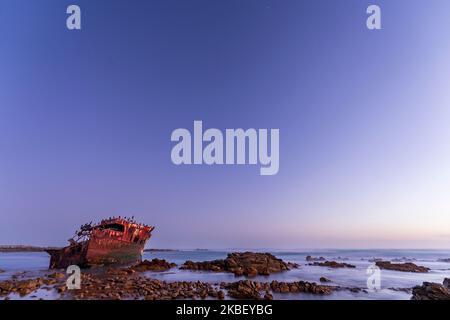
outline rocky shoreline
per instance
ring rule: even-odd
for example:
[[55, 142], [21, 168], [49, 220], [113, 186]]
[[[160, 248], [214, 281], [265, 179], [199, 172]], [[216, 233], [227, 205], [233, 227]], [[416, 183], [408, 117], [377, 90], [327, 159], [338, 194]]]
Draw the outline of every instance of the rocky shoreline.
[[[0, 298], [9, 299], [9, 294], [17, 294], [21, 297], [27, 296], [39, 289], [55, 291], [61, 300], [155, 300], [192, 299], [219, 299], [272, 300], [274, 294], [297, 294], [304, 293], [316, 295], [329, 295], [335, 292], [344, 291], [355, 293], [368, 293], [365, 288], [324, 285], [306, 281], [297, 281], [287, 282], [273, 280], [269, 282], [259, 281], [253, 281], [248, 279], [231, 282], [218, 282], [212, 283], [197, 281], [177, 281], [171, 282], [145, 277], [134, 267], [128, 268], [109, 268], [103, 273], [81, 273], [82, 289], [68, 290], [66, 284], [67, 275], [61, 272], [54, 272], [41, 277], [29, 279], [21, 279], [17, 277], [10, 280], [0, 281]], [[422, 286], [418, 286], [412, 289], [412, 300], [450, 299], [450, 279], [446, 279], [443, 285], [425, 282]], [[400, 290], [411, 293], [411, 288], [404, 288], [398, 289], [392, 288], [392, 290]]]
[[281, 282], [277, 281], [265, 282], [246, 280], [231, 282], [210, 283], [198, 281], [180, 281], [170, 282], [153, 279], [142, 276], [132, 269], [115, 269], [115, 272], [110, 269], [105, 274], [81, 273], [82, 288], [75, 290], [68, 290], [66, 286], [66, 274], [58, 272], [49, 274], [45, 276], [32, 279], [13, 279], [0, 282], [0, 297], [6, 297], [12, 293], [16, 293], [23, 297], [30, 294], [38, 289], [54, 290], [60, 295], [60, 299], [82, 299], [93, 300], [130, 299], [160, 300], [177, 299], [223, 299], [227, 297], [235, 299], [273, 299], [273, 293], [307, 293], [321, 295], [331, 294], [335, 290], [339, 290], [343, 288], [321, 285], [305, 281], [287, 282]]
[[4, 253], [13, 252], [43, 252], [47, 250], [61, 249], [58, 247], [41, 247], [37, 246], [21, 245], [0, 245], [0, 252], [6, 252]]
[[[256, 281], [249, 279], [256, 276], [266, 276], [276, 273], [285, 272], [295, 268], [300, 268], [300, 265], [284, 261], [269, 253], [240, 252], [228, 253], [225, 259], [195, 262], [189, 260], [178, 266], [174, 263], [161, 259], [145, 260], [137, 264], [129, 266], [103, 267], [84, 269], [81, 275], [82, 289], [68, 290], [66, 284], [67, 276], [63, 269], [57, 272], [49, 270], [46, 274], [39, 277], [27, 278], [31, 274], [24, 272], [14, 274], [11, 279], [0, 281], [0, 298], [9, 299], [11, 294], [23, 297], [37, 298], [36, 290], [44, 290], [54, 293], [58, 299], [72, 299], [79, 300], [92, 299], [96, 300], [129, 299], [163, 300], [172, 299], [250, 299], [254, 300], [279, 298], [283, 294], [309, 294], [321, 296], [326, 296], [341, 291], [346, 291], [352, 294], [357, 293], [368, 293], [366, 288], [331, 285], [333, 281], [323, 276], [317, 278], [319, 283], [308, 281], [289, 281], [265, 280]], [[244, 276], [248, 279], [224, 282], [182, 281], [166, 281], [153, 278], [152, 274], [144, 274], [148, 272], [165, 272], [177, 267], [181, 270], [231, 273], [239, 277]], [[403, 291], [411, 295], [411, 299], [418, 300], [443, 299], [450, 300], [450, 279], [445, 279], [443, 284], [425, 282], [420, 286], [412, 288], [389, 288], [395, 291]], [[430, 269], [409, 262], [403, 263], [394, 263], [387, 261], [377, 261], [376, 265], [383, 269], [407, 272], [424, 273]], [[322, 257], [315, 258], [308, 255], [306, 259], [308, 265], [332, 268], [357, 268], [353, 265], [341, 262], [329, 261]]]
[[450, 300], [450, 277], [443, 280], [443, 284], [424, 282], [421, 286], [417, 286], [413, 288], [412, 292], [413, 296], [412, 295], [412, 300]]
[[[241, 280], [233, 282], [222, 282], [212, 283], [197, 281], [179, 281], [169, 282], [146, 277], [141, 274], [147, 271], [166, 271], [178, 266], [165, 260], [156, 258], [151, 260], [145, 260], [135, 265], [127, 267], [107, 268], [100, 272], [95, 269], [85, 271], [81, 275], [82, 289], [68, 290], [66, 284], [66, 274], [59, 272], [53, 272], [41, 277], [29, 279], [21, 279], [22, 275], [18, 275], [9, 280], [0, 281], [0, 297], [7, 297], [11, 294], [17, 294], [22, 297], [26, 296], [39, 289], [56, 291], [61, 299], [138, 299], [155, 300], [178, 299], [223, 299], [227, 298], [238, 299], [272, 299], [274, 293], [306, 293], [322, 295], [327, 295], [340, 288], [303, 281], [285, 282], [276, 281], [266, 282], [247, 280]], [[200, 262], [186, 261], [179, 269], [193, 270], [230, 272], [238, 276], [244, 275], [250, 277], [258, 275], [268, 275], [272, 273], [287, 271], [293, 268], [299, 268], [297, 264], [286, 262], [268, 253], [259, 253], [245, 252], [243, 253], [229, 253], [226, 259]]]

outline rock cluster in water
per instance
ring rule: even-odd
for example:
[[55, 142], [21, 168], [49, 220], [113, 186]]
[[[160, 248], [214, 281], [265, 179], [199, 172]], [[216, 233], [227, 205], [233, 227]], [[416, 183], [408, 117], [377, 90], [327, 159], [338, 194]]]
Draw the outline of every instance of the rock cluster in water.
[[61, 273], [53, 273], [45, 277], [41, 277], [33, 279], [18, 279], [16, 277], [10, 280], [0, 281], [0, 296], [6, 296], [12, 293], [17, 293], [22, 297], [31, 293], [44, 286], [49, 286], [59, 283], [60, 279], [65, 278], [65, 275]]
[[246, 280], [228, 283], [223, 282], [214, 284], [197, 281], [183, 281], [169, 282], [137, 276], [131, 278], [122, 276], [111, 276], [103, 279], [93, 275], [85, 274], [82, 279], [83, 287], [81, 290], [77, 290], [74, 294], [74, 299], [138, 299], [142, 297], [149, 300], [184, 299], [203, 299], [207, 298], [224, 299], [226, 292], [230, 298], [241, 299], [272, 299], [272, 293], [296, 293], [329, 294], [333, 292], [333, 287], [320, 285], [303, 281], [293, 282], [283, 282], [273, 281], [269, 283]]
[[331, 282], [331, 280], [327, 278], [322, 276], [323, 277], [320, 277], [319, 281], [322, 282]]
[[159, 259], [155, 258], [150, 261], [149, 260], [145, 260], [129, 268], [135, 271], [141, 272], [148, 271], [166, 271], [172, 268], [178, 266], [174, 263], [171, 263], [163, 259]]
[[234, 273], [237, 277], [242, 275], [250, 277], [260, 275], [269, 275], [273, 273], [290, 270], [292, 268], [296, 268], [299, 266], [293, 263], [287, 263], [269, 253], [261, 253], [246, 252], [242, 253], [232, 253], [228, 254], [226, 259], [200, 262], [187, 261], [179, 268], [181, 269], [205, 271], [228, 272]]
[[325, 258], [321, 256], [319, 257], [315, 257], [308, 255], [305, 260], [309, 262], [320, 261], [326, 261], [326, 259]]
[[267, 282], [261, 282], [246, 280], [228, 283], [209, 283], [198, 281], [181, 281], [169, 282], [143, 277], [123, 269], [117, 269], [117, 273], [113, 274], [112, 270], [108, 269], [104, 274], [92, 273], [81, 273], [81, 289], [68, 290], [65, 282], [66, 274], [59, 273], [33, 279], [0, 281], [0, 296], [6, 296], [11, 293], [17, 293], [23, 296], [27, 295], [39, 289], [55, 290], [60, 294], [62, 299], [81, 299], [85, 300], [94, 299], [110, 300], [119, 299], [138, 299], [157, 300], [180, 299], [224, 299], [225, 295], [237, 299], [273, 299], [273, 293], [297, 293], [330, 294], [334, 287], [301, 281], [293, 282], [281, 282], [277, 281]]
[[412, 300], [450, 300], [450, 278], [446, 278], [442, 284], [435, 283], [425, 282], [420, 286], [413, 287], [413, 293]]
[[83, 274], [82, 279], [83, 287], [79, 290], [74, 290], [73, 295], [73, 299], [136, 299], [157, 300], [180, 299], [204, 299], [208, 297], [220, 299], [224, 298], [224, 292], [211, 284], [198, 281], [197, 282], [187, 281], [168, 282], [134, 275], [132, 277], [120, 275], [100, 277], [90, 274]]
[[273, 297], [272, 293], [300, 293], [325, 294], [332, 294], [333, 288], [329, 286], [318, 285], [315, 283], [301, 281], [295, 282], [285, 282], [273, 281], [269, 283], [265, 282], [259, 282], [248, 280], [242, 280], [240, 281], [226, 284], [222, 286], [228, 290], [228, 295], [233, 298], [238, 299], [272, 299]]
[[[23, 297], [39, 289], [55, 290], [60, 294], [62, 299], [141, 299], [156, 300], [179, 299], [224, 299], [226, 295], [236, 299], [273, 299], [273, 294], [300, 293], [327, 295], [337, 291], [348, 290], [352, 292], [366, 292], [363, 288], [358, 288], [323, 285], [304, 281], [285, 282], [281, 281], [262, 282], [249, 280], [243, 280], [234, 282], [210, 283], [198, 281], [180, 281], [170, 282], [144, 277], [131, 269], [106, 269], [104, 273], [95, 272], [91, 273], [81, 273], [82, 289], [68, 290], [66, 286], [66, 274], [57, 272], [33, 279], [21, 279], [15, 278], [10, 280], [0, 281], [0, 296], [6, 297], [13, 292]], [[412, 291], [412, 300], [450, 300], [450, 278], [444, 280], [443, 284], [424, 282], [422, 286], [415, 287]]]
[[317, 262], [317, 261], [313, 263], [308, 264], [314, 266], [318, 266], [334, 268], [356, 268], [356, 266], [346, 263], [344, 263], [333, 261]]
[[[181, 281], [169, 282], [145, 277], [139, 272], [152, 271], [165, 271], [177, 265], [163, 259], [143, 260], [135, 265], [125, 268], [106, 268], [82, 273], [82, 288], [75, 290], [68, 290], [66, 284], [67, 274], [60, 272], [51, 273], [34, 279], [25, 279], [25, 273], [15, 274], [10, 280], [0, 281], [0, 297], [7, 297], [14, 293], [24, 297], [40, 289], [54, 290], [60, 294], [62, 299], [146, 299], [153, 300], [176, 299], [224, 299], [226, 295], [236, 299], [273, 299], [273, 294], [298, 293], [305, 293], [327, 295], [335, 291], [348, 290], [352, 292], [367, 292], [362, 288], [355, 288], [325, 285], [330, 279], [323, 277], [319, 279], [322, 284], [302, 281], [287, 282], [279, 281], [263, 282], [248, 280], [243, 280], [234, 282], [210, 283], [198, 281]], [[284, 271], [298, 267], [298, 265], [282, 261], [269, 253], [259, 253], [245, 252], [243, 253], [229, 253], [226, 259], [200, 262], [186, 261], [181, 269], [229, 272], [239, 276], [244, 275], [249, 277], [259, 275], [268, 275], [272, 273]], [[424, 282], [421, 286], [412, 288], [412, 300], [450, 299], [450, 277], [443, 284]], [[383, 269], [413, 272], [428, 272], [428, 268], [409, 263], [394, 263], [387, 261], [376, 261], [377, 266]], [[328, 261], [321, 257], [315, 258], [310, 256], [306, 258], [313, 265], [334, 268], [356, 268], [352, 265], [334, 261]]]
[[384, 269], [389, 270], [406, 272], [423, 273], [427, 273], [430, 269], [426, 267], [422, 266], [419, 266], [413, 263], [408, 262], [406, 263], [392, 263], [389, 261], [377, 261], [376, 264], [380, 269]]

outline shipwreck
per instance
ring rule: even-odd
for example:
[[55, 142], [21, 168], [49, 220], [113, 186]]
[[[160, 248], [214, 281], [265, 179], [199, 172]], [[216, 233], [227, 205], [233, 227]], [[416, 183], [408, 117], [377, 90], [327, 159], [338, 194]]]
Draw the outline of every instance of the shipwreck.
[[49, 249], [45, 251], [50, 254], [50, 261], [49, 268], [66, 268], [70, 265], [77, 265], [84, 268], [90, 267], [95, 265], [122, 264], [136, 263], [142, 261], [142, 253], [146, 243], [150, 238], [154, 227], [138, 223], [131, 218], [114, 217], [102, 220], [99, 224], [90, 223], [82, 225], [73, 238], [69, 239], [69, 246], [59, 249]]

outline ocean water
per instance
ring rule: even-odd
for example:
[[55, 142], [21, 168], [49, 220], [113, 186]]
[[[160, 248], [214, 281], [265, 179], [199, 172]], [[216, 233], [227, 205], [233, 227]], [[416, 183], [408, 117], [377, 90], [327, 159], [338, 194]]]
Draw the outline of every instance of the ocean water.
[[[300, 268], [270, 275], [253, 277], [252, 280], [267, 282], [274, 280], [283, 281], [306, 281], [319, 283], [319, 278], [323, 276], [329, 278], [332, 282], [326, 284], [347, 287], [358, 287], [367, 290], [367, 280], [370, 274], [367, 273], [367, 268], [373, 264], [372, 259], [381, 259], [396, 262], [411, 262], [432, 269], [427, 273], [415, 273], [381, 270], [380, 278], [381, 290], [368, 290], [355, 293], [348, 290], [341, 290], [329, 295], [324, 296], [305, 294], [275, 294], [273, 298], [280, 299], [410, 299], [411, 293], [409, 289], [426, 281], [442, 283], [443, 279], [450, 276], [450, 263], [438, 260], [450, 258], [450, 250], [298, 250], [294, 251], [272, 250], [251, 250], [253, 251], [270, 252], [283, 260], [300, 264]], [[16, 253], [0, 253], [0, 269], [5, 271], [0, 274], [0, 280], [10, 279], [14, 274], [21, 274], [21, 277], [30, 278], [42, 275], [48, 272], [49, 256], [44, 252], [30, 253], [24, 252]], [[167, 281], [199, 281], [215, 283], [238, 281], [246, 277], [237, 277], [232, 274], [219, 272], [206, 272], [182, 270], [174, 268], [164, 272], [145, 272], [144, 275], [149, 277]], [[243, 250], [191, 250], [148, 252], [144, 252], [143, 259], [161, 258], [173, 262], [180, 266], [187, 260], [198, 261], [221, 259], [225, 258], [228, 252], [241, 251]], [[309, 255], [316, 257], [324, 257], [325, 259], [349, 263], [355, 265], [356, 269], [334, 269], [316, 266], [309, 266], [305, 258]], [[54, 293], [45, 291], [35, 293], [23, 298], [30, 299], [38, 298], [51, 299], [58, 298]], [[13, 300], [20, 297], [12, 296]]]

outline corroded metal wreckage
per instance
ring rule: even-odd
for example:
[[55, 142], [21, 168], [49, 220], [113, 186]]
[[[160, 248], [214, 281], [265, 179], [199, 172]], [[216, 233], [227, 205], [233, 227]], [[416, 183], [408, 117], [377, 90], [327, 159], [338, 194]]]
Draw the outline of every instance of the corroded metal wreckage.
[[49, 268], [65, 268], [71, 265], [77, 265], [81, 267], [89, 267], [94, 265], [135, 263], [141, 261], [142, 257], [142, 253], [146, 243], [150, 238], [154, 227], [140, 224], [129, 218], [114, 217], [103, 220], [99, 223], [94, 225], [92, 223], [82, 225], [73, 238], [69, 239], [69, 246], [59, 249], [52, 249], [46, 250], [50, 255], [50, 261]]

